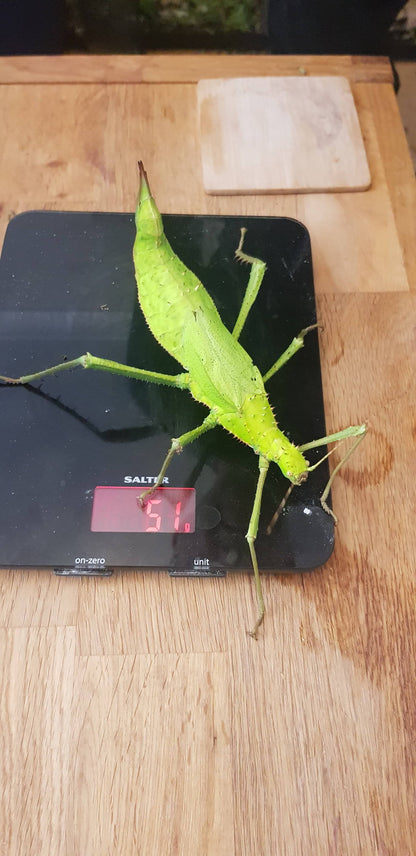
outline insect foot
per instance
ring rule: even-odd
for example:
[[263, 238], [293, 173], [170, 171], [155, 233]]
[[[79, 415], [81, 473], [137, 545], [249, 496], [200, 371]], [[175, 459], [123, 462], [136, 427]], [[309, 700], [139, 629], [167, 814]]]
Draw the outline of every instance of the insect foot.
[[20, 379], [11, 378], [6, 376], [0, 376], [0, 383], [6, 385], [16, 385], [22, 382]]

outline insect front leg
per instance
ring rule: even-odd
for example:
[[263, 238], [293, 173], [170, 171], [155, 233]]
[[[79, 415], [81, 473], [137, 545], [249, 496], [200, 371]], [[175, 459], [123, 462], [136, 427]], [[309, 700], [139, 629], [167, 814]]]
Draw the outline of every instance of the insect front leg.
[[247, 228], [241, 228], [241, 235], [239, 244], [235, 253], [235, 257], [239, 260], [251, 265], [250, 277], [236, 323], [232, 332], [233, 336], [238, 340], [250, 310], [256, 298], [266, 271], [266, 264], [261, 260], [247, 254], [242, 249]]
[[258, 617], [252, 630], [247, 632], [256, 640], [258, 630], [264, 618], [265, 608], [261, 582], [254, 542], [257, 536], [263, 491], [265, 481], [269, 467], [269, 461], [264, 457], [260, 455], [259, 462], [259, 474], [252, 512], [246, 538], [249, 546], [255, 580], [255, 584], [258, 606]]
[[163, 479], [171, 461], [175, 454], [181, 452], [183, 448], [217, 425], [217, 420], [214, 414], [210, 412], [202, 424], [178, 437], [172, 439], [170, 448], [164, 460], [160, 471], [154, 484], [152, 487], [143, 492], [137, 499], [142, 507], [146, 502], [146, 498], [154, 492], [162, 484]]
[[[331, 486], [337, 473], [350, 457], [356, 449], [366, 434], [367, 428], [366, 424], [362, 424], [357, 426], [350, 426], [335, 433], [311, 442], [299, 446], [299, 450], [302, 452], [322, 446], [333, 442], [338, 443], [351, 437], [354, 441], [342, 459], [335, 467], [330, 477], [321, 497], [321, 504], [325, 511], [333, 517], [336, 523], [337, 521], [336, 516], [326, 501], [328, 497]], [[324, 460], [332, 453], [331, 452], [326, 455], [317, 463], [308, 467], [308, 472], [312, 471]]]
[[272, 517], [266, 531], [268, 535], [270, 535], [284, 509], [289, 498], [296, 484], [291, 483], [288, 488]]

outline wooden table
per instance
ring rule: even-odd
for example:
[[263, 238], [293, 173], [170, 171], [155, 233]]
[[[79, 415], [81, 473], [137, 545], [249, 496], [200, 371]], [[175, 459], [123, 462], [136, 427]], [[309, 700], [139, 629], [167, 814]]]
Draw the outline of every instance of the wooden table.
[[[138, 156], [146, 162], [160, 209], [164, 212], [287, 215], [301, 219], [311, 232], [321, 334], [322, 368], [328, 430], [367, 420], [370, 434], [333, 486], [333, 503], [339, 517], [335, 552], [325, 567], [309, 575], [265, 577], [267, 619], [256, 644], [244, 634], [256, 608], [251, 578], [239, 573], [220, 580], [170, 579], [165, 573], [120, 573], [107, 580], [57, 578], [44, 571], [1, 570], [0, 852], [12, 856], [166, 854], [209, 856], [330, 856], [410, 855], [416, 852], [415, 514], [416, 510], [415, 438], [416, 310], [415, 192], [414, 177], [386, 60], [354, 57], [154, 56], [0, 58], [0, 205], [3, 234], [10, 214], [32, 208], [132, 211], [135, 205]], [[352, 83], [372, 175], [372, 189], [363, 193], [257, 197], [207, 197], [203, 191], [195, 126], [196, 82], [200, 77], [298, 74], [345, 74]]]

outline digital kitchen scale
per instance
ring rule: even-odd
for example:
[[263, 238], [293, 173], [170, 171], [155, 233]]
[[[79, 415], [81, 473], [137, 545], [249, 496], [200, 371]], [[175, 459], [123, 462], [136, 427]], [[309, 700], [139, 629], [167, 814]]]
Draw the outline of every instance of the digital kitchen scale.
[[[0, 386], [0, 565], [4, 567], [49, 567], [60, 573], [109, 573], [116, 568], [166, 568], [173, 574], [214, 575], [251, 568], [246, 536], [258, 475], [258, 457], [219, 426], [176, 454], [163, 484], [142, 510], [137, 497], [154, 482], [172, 439], [200, 424], [208, 412], [185, 391], [140, 382], [102, 372], [78, 370], [61, 373], [25, 387]], [[85, 353], [156, 371], [176, 374], [182, 370], [151, 336], [137, 302], [132, 256], [135, 227], [133, 215], [94, 213], [29, 212], [15, 217], [8, 226], [0, 266], [0, 373], [13, 376], [34, 372]], [[198, 275], [214, 299], [224, 323], [232, 329], [248, 280], [249, 268], [233, 260], [242, 225], [247, 229], [244, 251], [267, 261], [267, 273], [240, 340], [264, 374], [301, 329], [316, 322], [310, 242], [306, 228], [298, 222], [287, 218], [269, 218], [166, 215], [164, 221], [166, 234], [180, 258]], [[326, 461], [294, 490], [270, 535], [266, 529], [289, 485], [273, 463], [266, 479], [256, 548], [261, 571], [304, 571], [322, 565], [333, 551], [334, 523], [318, 501], [329, 476]], [[314, 330], [305, 338], [305, 347], [266, 384], [280, 426], [294, 443], [303, 443], [326, 435], [317, 334]], [[323, 448], [306, 455], [312, 463], [324, 454]]]

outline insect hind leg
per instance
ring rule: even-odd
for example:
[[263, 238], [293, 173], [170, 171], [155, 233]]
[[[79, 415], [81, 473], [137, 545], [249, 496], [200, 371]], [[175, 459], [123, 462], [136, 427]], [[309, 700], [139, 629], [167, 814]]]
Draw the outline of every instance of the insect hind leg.
[[138, 380], [185, 389], [189, 387], [189, 376], [187, 372], [176, 375], [169, 375], [137, 368], [116, 362], [112, 360], [96, 357], [88, 352], [79, 357], [53, 366], [41, 371], [15, 378], [0, 375], [0, 384], [25, 385], [54, 375], [62, 371], [67, 371], [79, 367], [104, 371]]

